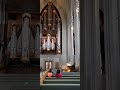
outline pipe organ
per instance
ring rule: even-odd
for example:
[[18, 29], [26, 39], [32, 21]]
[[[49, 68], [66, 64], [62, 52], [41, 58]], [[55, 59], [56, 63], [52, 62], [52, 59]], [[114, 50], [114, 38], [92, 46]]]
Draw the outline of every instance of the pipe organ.
[[29, 53], [30, 49], [29, 51], [29, 43], [30, 45], [29, 41], [30, 43], [29, 37], [30, 39], [30, 32], [31, 34], [30, 29], [30, 17], [31, 17], [28, 13], [28, 15], [25, 14], [27, 13], [23, 14], [23, 18], [22, 29], [21, 36], [22, 34], [22, 59], [25, 60], [29, 60]]
[[[31, 20], [31, 16], [33, 18], [32, 14], [33, 15], [34, 14], [25, 13], [20, 15], [22, 16], [21, 17], [23, 18], [19, 18], [19, 22], [16, 20], [9, 20], [8, 22], [7, 41], [8, 45], [7, 46], [7, 50], [8, 58], [9, 58], [13, 59], [18, 58], [23, 61], [29, 61], [31, 57], [32, 58], [39, 58], [40, 52], [40, 29], [39, 20], [35, 19], [37, 18]], [[39, 16], [38, 14], [38, 16], [37, 19]]]
[[[23, 61], [29, 61], [31, 57], [32, 58], [39, 58], [39, 55], [42, 54], [61, 54], [62, 50], [62, 39], [61, 35], [62, 27], [62, 23], [61, 18], [59, 12], [55, 6], [51, 2], [47, 2], [49, 3], [44, 7], [39, 16], [39, 14], [36, 15], [35, 14], [25, 13], [21, 13], [21, 17], [20, 15], [19, 18], [15, 20], [12, 20], [12, 19], [8, 21], [8, 30], [7, 37], [8, 35], [7, 41], [8, 45], [7, 46], [7, 53], [9, 58], [19, 58]], [[34, 14], [35, 16], [34, 20], [33, 18]], [[38, 19], [39, 17], [40, 19], [40, 20]], [[17, 13], [16, 15], [18, 15]]]
[[9, 44], [7, 45], [9, 46], [8, 50], [10, 50], [10, 58], [16, 58], [16, 54], [17, 44], [16, 45], [17, 37], [16, 33], [17, 29], [17, 25], [14, 23], [13, 22], [11, 33], [11, 40]]
[[55, 54], [60, 53], [61, 53], [61, 28], [62, 30], [61, 25], [62, 25], [61, 21], [61, 18], [59, 13], [57, 9], [53, 4], [52, 2], [48, 2], [48, 3], [42, 11], [41, 14], [40, 19], [41, 17], [41, 26], [42, 26], [40, 35], [41, 35], [40, 37], [41, 41], [40, 39], [41, 46], [39, 47], [43, 47], [41, 49], [42, 54], [46, 54], [48, 52], [54, 52]]

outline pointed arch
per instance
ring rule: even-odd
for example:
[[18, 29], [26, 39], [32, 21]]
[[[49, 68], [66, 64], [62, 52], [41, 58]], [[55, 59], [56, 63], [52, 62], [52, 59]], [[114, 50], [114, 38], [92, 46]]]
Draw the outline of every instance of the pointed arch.
[[[54, 38], [55, 49], [54, 52], [51, 48], [51, 53], [52, 51], [55, 55], [56, 54], [60, 52], [61, 54], [62, 50], [62, 20], [60, 14], [58, 10], [53, 3], [49, 1], [47, 4], [48, 5], [45, 5], [40, 14], [40, 21], [41, 25], [40, 23], [41, 27], [41, 30], [40, 30], [42, 34], [42, 36], [46, 38], [41, 38], [43, 39], [41, 40], [42, 42], [43, 40], [44, 39], [47, 38], [48, 34], [50, 34], [51, 40], [49, 42], [51, 43], [52, 42], [52, 38]], [[46, 54], [47, 52], [45, 48], [43, 51], [43, 52], [46, 51], [46, 53], [42, 53], [42, 54]], [[45, 40], [46, 42], [47, 40], [47, 39]], [[58, 49], [59, 47], [59, 51]], [[42, 43], [43, 45], [43, 42]]]
[[48, 5], [45, 5], [45, 6], [42, 10], [40, 14], [41, 17], [44, 12], [44, 10], [46, 10], [47, 9], [49, 4], [51, 4], [52, 8], [56, 11], [59, 17], [60, 18], [61, 18], [60, 14], [58, 10], [55, 5], [51, 2], [50, 1], [46, 4]]

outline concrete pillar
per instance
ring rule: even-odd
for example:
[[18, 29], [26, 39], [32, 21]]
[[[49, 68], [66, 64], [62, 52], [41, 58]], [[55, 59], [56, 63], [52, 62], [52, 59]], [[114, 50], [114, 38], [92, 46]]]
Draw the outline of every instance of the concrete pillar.
[[119, 42], [120, 38], [119, 40], [120, 32], [119, 34], [120, 30], [119, 32], [120, 27], [118, 26], [120, 26], [118, 22], [120, 22], [120, 15], [119, 17], [120, 9], [120, 1], [118, 0], [104, 0], [104, 25], [105, 41], [105, 59], [106, 63], [105, 61], [106, 65], [106, 90], [120, 90], [120, 84], [119, 86], [120, 82], [120, 48], [119, 50], [120, 46], [120, 40]]
[[81, 39], [81, 45], [80, 52], [81, 50], [80, 61], [80, 77], [81, 75], [80, 86], [81, 90], [100, 90], [101, 86], [100, 85], [101, 79], [101, 75], [100, 58], [100, 40], [99, 23], [99, 0], [80, 0], [80, 8], [81, 6], [80, 10], [81, 16], [80, 20], [81, 26], [80, 31], [81, 29], [80, 33], [81, 37], [80, 41]]

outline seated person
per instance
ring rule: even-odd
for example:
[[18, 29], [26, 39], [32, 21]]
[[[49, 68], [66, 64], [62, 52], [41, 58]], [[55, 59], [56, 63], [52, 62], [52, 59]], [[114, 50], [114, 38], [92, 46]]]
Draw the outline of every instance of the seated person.
[[62, 77], [62, 73], [61, 75], [60, 70], [57, 70], [55, 77], [60, 78]]
[[55, 70], [52, 70], [53, 76], [55, 76], [56, 72]]
[[47, 75], [48, 77], [52, 77], [53, 75], [52, 70], [50, 69]]

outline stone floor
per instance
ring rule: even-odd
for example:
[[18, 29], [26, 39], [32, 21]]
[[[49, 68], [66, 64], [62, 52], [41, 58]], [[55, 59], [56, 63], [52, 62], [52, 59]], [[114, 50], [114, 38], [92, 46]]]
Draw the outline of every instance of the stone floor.
[[36, 74], [40, 72], [40, 68], [38, 67], [30, 66], [26, 66], [28, 67], [21, 65], [17, 65], [13, 66], [7, 66], [1, 69], [0, 72], [1, 73], [36, 73]]
[[39, 74], [5, 74], [1, 73], [0, 76], [0, 90], [40, 90], [39, 79]]
[[25, 67], [24, 65], [14, 65], [10, 66], [7, 66], [3, 68], [0, 69], [0, 90], [40, 90], [39, 79], [39, 75], [40, 71], [39, 67], [27, 67], [29, 66]]

